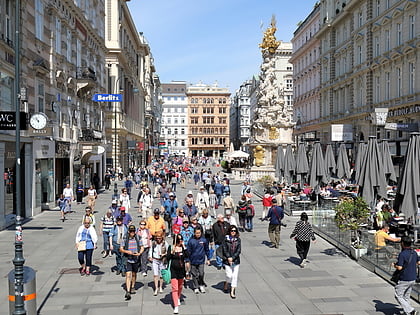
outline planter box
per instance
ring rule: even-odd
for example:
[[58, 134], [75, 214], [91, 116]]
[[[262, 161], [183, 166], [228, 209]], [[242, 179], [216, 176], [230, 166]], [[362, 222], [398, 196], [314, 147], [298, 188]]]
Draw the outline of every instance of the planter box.
[[357, 260], [362, 256], [366, 254], [367, 252], [367, 248], [358, 248], [350, 247], [350, 252], [352, 257]]

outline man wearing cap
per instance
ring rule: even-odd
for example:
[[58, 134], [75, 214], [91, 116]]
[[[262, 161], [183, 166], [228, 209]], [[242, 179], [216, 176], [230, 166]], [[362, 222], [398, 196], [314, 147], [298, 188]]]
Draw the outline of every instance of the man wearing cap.
[[175, 194], [171, 192], [169, 194], [169, 199], [164, 202], [163, 207], [164, 215], [164, 219], [167, 223], [169, 227], [167, 229], [168, 233], [169, 238], [171, 235], [173, 222], [176, 218], [178, 205]]
[[161, 232], [165, 233], [165, 224], [164, 220], [160, 216], [160, 210], [159, 208], [155, 208], [153, 214], [154, 212], [153, 216], [151, 216], [147, 219], [147, 223], [146, 228], [151, 232], [149, 233], [153, 236], [151, 237], [154, 238], [157, 232]]
[[284, 217], [284, 213], [282, 208], [277, 205], [277, 201], [276, 199], [272, 199], [272, 205], [268, 212], [267, 216], [264, 218], [270, 220], [268, 228], [268, 232], [271, 244], [270, 248], [279, 248], [280, 239], [281, 221]]
[[132, 222], [132, 218], [130, 214], [128, 213], [126, 213], [126, 208], [123, 206], [121, 206], [119, 216], [121, 216], [123, 219], [123, 224], [125, 224], [127, 226], [131, 224]]
[[139, 267], [139, 257], [144, 250], [140, 239], [136, 233], [136, 229], [134, 225], [130, 225], [128, 229], [128, 234], [125, 235], [123, 241], [124, 246], [120, 246], [119, 251], [126, 256], [126, 290], [125, 299], [126, 301], [131, 299], [131, 294], [136, 294], [135, 288], [136, 278]]
[[213, 225], [212, 232], [213, 230], [213, 237], [215, 245], [216, 255], [216, 266], [219, 271], [221, 269], [223, 265], [223, 261], [221, 257], [217, 255], [217, 250], [221, 245], [225, 237], [230, 225], [228, 222], [224, 221], [224, 218], [222, 214], [218, 214], [217, 217], [217, 221]]
[[110, 207], [109, 206], [109, 210], [111, 210], [112, 215], [115, 219], [120, 214], [120, 210], [118, 204], [118, 200], [114, 199], [113, 201], [112, 199], [112, 203]]
[[123, 218], [119, 215], [116, 220], [116, 225], [112, 229], [109, 234], [110, 243], [110, 247], [111, 251], [115, 254], [116, 260], [116, 274], [119, 275], [120, 273], [125, 276], [126, 267], [125, 258], [120, 251], [120, 247], [123, 241], [124, 236], [127, 234], [127, 226], [123, 224]]
[[185, 197], [184, 201], [186, 204], [187, 200], [191, 199], [193, 200], [194, 198], [193, 193], [190, 189]]

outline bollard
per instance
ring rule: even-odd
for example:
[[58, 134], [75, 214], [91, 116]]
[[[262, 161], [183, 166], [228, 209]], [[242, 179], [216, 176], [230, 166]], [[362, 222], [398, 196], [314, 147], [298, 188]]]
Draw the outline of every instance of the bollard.
[[[36, 274], [35, 270], [28, 266], [24, 266], [24, 280], [23, 278], [24, 288], [23, 292], [24, 296], [24, 306], [27, 315], [37, 315], [36, 294]], [[8, 273], [9, 290], [9, 294], [8, 298], [9, 302], [9, 315], [13, 314], [15, 306], [15, 297], [14, 274], [14, 269]]]

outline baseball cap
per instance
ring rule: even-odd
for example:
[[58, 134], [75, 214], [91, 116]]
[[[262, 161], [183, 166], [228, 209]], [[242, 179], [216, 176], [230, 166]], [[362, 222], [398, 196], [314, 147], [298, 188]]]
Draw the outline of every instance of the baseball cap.
[[135, 231], [136, 229], [134, 225], [130, 225], [128, 229], [128, 231]]
[[273, 204], [278, 202], [277, 201], [276, 199], [272, 199], [272, 202]]
[[175, 196], [174, 193], [170, 192], [172, 193], [169, 193], [169, 197], [174, 196]]
[[200, 189], [205, 189], [205, 187], [204, 186], [200, 186], [201, 187], [198, 189], [202, 190]]
[[120, 206], [120, 211], [125, 211], [126, 209], [123, 205], [121, 208]]
[[188, 218], [185, 219], [181, 222], [185, 223], [189, 223], [189, 222]]
[[112, 204], [117, 204], [118, 203], [117, 200], [112, 200]]
[[116, 219], [116, 221], [123, 221], [123, 218], [120, 216], [119, 215]]
[[153, 212], [155, 213], [153, 214], [160, 214], [160, 209], [159, 208], [155, 208]]

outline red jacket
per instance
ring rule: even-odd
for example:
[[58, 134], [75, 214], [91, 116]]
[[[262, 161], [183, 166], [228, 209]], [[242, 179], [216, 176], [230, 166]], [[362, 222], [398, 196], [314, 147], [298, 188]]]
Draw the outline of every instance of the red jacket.
[[262, 200], [263, 206], [270, 207], [272, 206], [272, 202], [273, 196], [268, 194], [265, 194]]

